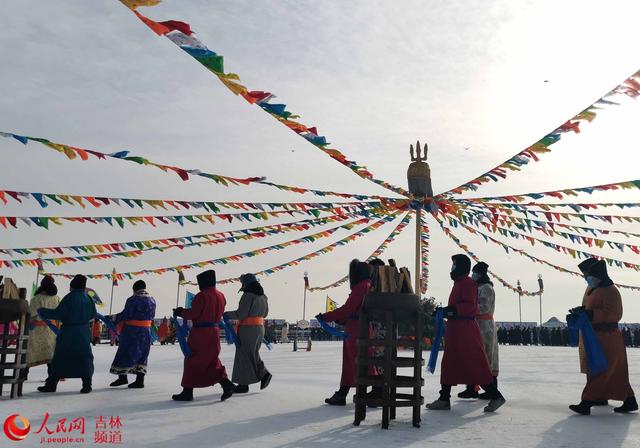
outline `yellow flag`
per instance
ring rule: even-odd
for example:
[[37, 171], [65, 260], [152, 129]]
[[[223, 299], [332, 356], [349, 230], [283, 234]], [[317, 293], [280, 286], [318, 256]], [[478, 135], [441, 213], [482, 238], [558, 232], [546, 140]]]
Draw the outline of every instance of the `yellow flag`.
[[338, 309], [338, 304], [330, 298], [327, 295], [326, 300], [326, 312], [329, 312], [335, 310], [337, 307]]

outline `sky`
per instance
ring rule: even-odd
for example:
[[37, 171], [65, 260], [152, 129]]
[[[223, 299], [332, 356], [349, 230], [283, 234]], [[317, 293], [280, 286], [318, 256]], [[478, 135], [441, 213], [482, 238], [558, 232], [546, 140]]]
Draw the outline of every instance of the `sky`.
[[[617, 1], [410, 1], [398, 3], [375, 1], [165, 1], [159, 6], [140, 10], [155, 21], [174, 19], [188, 22], [201, 41], [225, 58], [225, 70], [239, 74], [250, 90], [270, 90], [308, 125], [315, 125], [333, 146], [372, 171], [376, 177], [405, 187], [409, 143], [427, 141], [434, 191], [443, 192], [475, 177], [528, 146], [575, 115], [640, 68], [635, 41], [640, 3]], [[218, 80], [168, 40], [155, 35], [118, 2], [4, 0], [0, 40], [3, 64], [0, 73], [0, 129], [109, 153], [125, 149], [159, 162], [237, 177], [265, 176], [272, 182], [324, 190], [385, 195], [389, 192], [360, 178], [282, 126], [258, 108], [231, 94]], [[0, 190], [161, 199], [258, 202], [319, 201], [315, 196], [284, 193], [265, 186], [224, 188], [204, 179], [183, 180], [158, 170], [115, 161], [72, 161], [33, 142], [26, 147], [12, 139], [0, 139]], [[504, 195], [595, 185], [637, 178], [640, 107], [638, 101], [622, 98], [620, 106], [605, 109], [577, 135], [565, 135], [550, 154], [504, 181], [483, 186], [478, 195]], [[393, 223], [331, 253], [261, 280], [270, 299], [271, 318], [301, 319], [303, 311], [303, 272], [308, 272], [312, 286], [326, 285], [345, 275], [351, 258], [366, 258], [392, 229]], [[105, 225], [66, 225], [48, 230], [36, 228], [0, 229], [0, 248], [102, 243], [181, 236], [253, 226], [214, 224], [113, 229]], [[555, 315], [563, 319], [567, 309], [581, 303], [584, 280], [567, 276], [485, 243], [481, 238], [456, 231], [457, 236], [504, 278], [536, 291], [538, 273], [544, 277], [543, 321]], [[173, 266], [234, 254], [294, 238], [289, 233], [276, 238], [154, 254], [132, 259], [70, 264], [50, 271], [70, 273], [101, 273]], [[431, 219], [430, 295], [445, 304], [450, 290], [450, 256], [458, 251]], [[344, 230], [327, 239], [216, 268], [220, 279], [264, 269], [307, 253], [348, 234]], [[0, 205], [6, 216], [152, 214], [114, 206], [91, 210], [51, 205], [45, 212], [35, 203]], [[158, 304], [158, 316], [169, 314], [177, 299], [184, 302], [184, 286], [178, 298], [176, 273], [143, 277]], [[409, 227], [383, 256], [413, 269], [413, 227]], [[497, 286], [496, 320], [519, 320], [518, 296]], [[324, 310], [326, 294], [343, 304], [349, 291], [346, 287], [307, 294], [306, 319]], [[579, 262], [545, 248], [516, 241], [511, 244], [571, 270]], [[583, 198], [584, 202], [640, 202], [639, 192], [599, 193]], [[622, 290], [626, 322], [640, 322], [640, 293]], [[35, 281], [35, 269], [0, 269], [23, 287]], [[123, 281], [114, 289], [113, 312], [120, 310], [131, 291], [131, 281]], [[522, 320], [539, 320], [539, 299], [522, 298]], [[614, 268], [609, 271], [615, 282], [640, 285], [639, 274]], [[107, 303], [111, 292], [110, 280], [96, 280], [89, 283]], [[230, 309], [236, 307], [239, 296], [237, 284], [222, 286]], [[640, 257], [603, 250], [596, 253], [639, 263]], [[186, 279], [194, 281], [198, 270], [185, 271]], [[60, 291], [68, 290], [68, 281], [59, 278]]]

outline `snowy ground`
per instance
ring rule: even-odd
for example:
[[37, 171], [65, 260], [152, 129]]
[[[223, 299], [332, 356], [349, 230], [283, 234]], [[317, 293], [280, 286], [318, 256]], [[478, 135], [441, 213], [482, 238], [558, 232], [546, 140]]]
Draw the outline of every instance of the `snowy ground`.
[[[426, 446], [479, 447], [636, 447], [640, 447], [640, 415], [614, 415], [611, 407], [595, 409], [591, 417], [572, 416], [566, 405], [578, 401], [585, 380], [578, 372], [577, 349], [553, 347], [501, 347], [500, 387], [509, 402], [495, 414], [483, 414], [483, 402], [453, 400], [451, 412], [423, 411], [421, 429], [412, 428], [410, 410], [398, 409], [398, 417], [387, 432], [380, 429], [381, 411], [368, 412], [366, 421], [359, 427], [352, 426], [354, 404], [343, 407], [324, 406], [323, 399], [332, 394], [339, 379], [340, 345], [336, 343], [314, 343], [312, 352], [292, 352], [290, 345], [275, 346], [272, 352], [264, 352], [264, 359], [274, 378], [269, 388], [261, 392], [255, 385], [249, 394], [233, 397], [225, 403], [219, 402], [220, 388], [197, 389], [192, 403], [174, 403], [169, 396], [178, 391], [181, 374], [181, 356], [178, 346], [153, 346], [146, 389], [134, 391], [124, 388], [110, 389], [107, 384], [115, 378], [107, 373], [115, 349], [105, 344], [95, 348], [96, 370], [93, 393], [87, 396], [79, 394], [79, 379], [61, 383], [57, 394], [41, 394], [34, 390], [45, 376], [44, 368], [33, 369], [22, 399], [10, 401], [3, 395], [0, 416], [3, 421], [9, 414], [18, 413], [31, 420], [31, 434], [22, 442], [10, 442], [0, 433], [1, 446], [63, 446], [55, 443], [40, 443], [40, 435], [32, 434], [39, 429], [47, 411], [50, 415], [47, 427], [54, 431], [59, 418], [86, 417], [85, 443], [64, 446], [94, 446], [95, 416], [120, 416], [122, 423], [122, 446], [180, 447], [324, 447], [422, 447]], [[640, 391], [640, 349], [628, 349], [631, 379], [634, 390]], [[436, 398], [439, 376], [427, 374], [423, 392], [426, 401]], [[224, 346], [222, 359], [228, 368], [232, 368], [233, 348]]]

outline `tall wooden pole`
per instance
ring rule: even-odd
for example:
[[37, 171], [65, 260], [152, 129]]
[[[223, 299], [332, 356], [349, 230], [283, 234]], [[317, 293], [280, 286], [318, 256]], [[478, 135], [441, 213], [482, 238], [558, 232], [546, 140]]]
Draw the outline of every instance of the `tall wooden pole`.
[[519, 298], [518, 302], [519, 306], [519, 320], [521, 324], [522, 322], [521, 301], [522, 294], [522, 290], [520, 280], [518, 280], [517, 283], [518, 298]]
[[306, 301], [307, 289], [306, 286], [304, 290], [303, 307], [303, 311], [302, 320], [305, 320], [306, 312]]
[[421, 294], [421, 232], [422, 220], [421, 211], [423, 210], [419, 206], [416, 210], [416, 225], [415, 258], [415, 292], [419, 297]]
[[176, 306], [177, 307], [179, 307], [179, 303], [180, 287], [180, 278], [178, 277], [177, 291]]
[[40, 269], [38, 266], [37, 270], [35, 282], [36, 288], [38, 287], [39, 277], [40, 273]]
[[110, 298], [109, 315], [112, 315], [112, 307], [114, 291], [115, 284], [112, 278], [112, 285]]

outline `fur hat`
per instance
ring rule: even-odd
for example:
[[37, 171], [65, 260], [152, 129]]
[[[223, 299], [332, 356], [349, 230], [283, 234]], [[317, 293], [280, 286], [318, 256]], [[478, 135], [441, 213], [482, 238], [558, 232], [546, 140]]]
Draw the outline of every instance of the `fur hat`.
[[200, 291], [202, 291], [207, 288], [216, 286], [216, 274], [214, 270], [207, 270], [197, 275], [197, 280]]
[[76, 275], [72, 280], [70, 284], [70, 288], [73, 289], [82, 289], [82, 290], [86, 289], [87, 279], [88, 278], [83, 275]]

